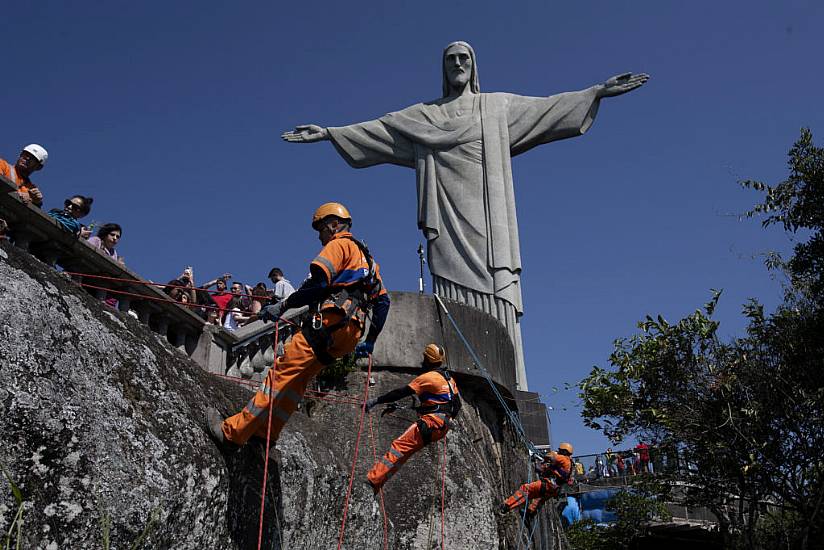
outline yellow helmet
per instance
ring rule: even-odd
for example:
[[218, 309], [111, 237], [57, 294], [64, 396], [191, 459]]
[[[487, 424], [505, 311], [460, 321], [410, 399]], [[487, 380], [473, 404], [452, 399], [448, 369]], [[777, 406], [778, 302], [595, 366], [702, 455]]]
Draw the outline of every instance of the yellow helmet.
[[423, 361], [428, 364], [433, 365], [441, 365], [445, 359], [445, 351], [438, 344], [430, 343], [425, 348], [423, 354]]
[[312, 217], [312, 227], [317, 230], [317, 224], [327, 217], [330, 216], [335, 216], [351, 223], [352, 219], [350, 214], [346, 207], [339, 203], [335, 202], [330, 202], [324, 204], [317, 208]]
[[573, 454], [573, 446], [568, 442], [563, 442], [559, 444], [558, 448], [559, 452], [562, 451], [566, 451], [571, 457]]

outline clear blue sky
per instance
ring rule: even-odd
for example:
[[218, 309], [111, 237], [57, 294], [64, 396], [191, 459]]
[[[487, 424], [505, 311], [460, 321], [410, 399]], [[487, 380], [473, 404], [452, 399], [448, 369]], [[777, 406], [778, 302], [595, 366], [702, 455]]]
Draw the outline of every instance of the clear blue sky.
[[227, 270], [249, 284], [264, 280], [270, 266], [281, 266], [293, 281], [300, 281], [319, 243], [307, 224], [314, 207], [330, 199], [346, 203], [355, 217], [355, 232], [368, 242], [381, 263], [387, 286], [399, 290], [416, 289], [418, 234], [413, 171], [395, 166], [351, 170], [328, 143], [301, 146], [282, 143], [278, 135], [298, 123], [338, 125], [370, 119], [440, 94], [440, 51], [450, 40], [468, 40], [476, 49], [482, 90], [542, 95], [584, 88], [623, 71], [649, 72], [651, 82], [631, 95], [605, 100], [592, 130], [583, 137], [543, 146], [515, 159], [514, 170], [522, 246], [525, 313], [523, 328], [529, 383], [553, 408], [553, 436], [573, 441], [578, 452], [594, 452], [608, 445], [600, 434], [582, 427], [574, 393], [562, 387], [583, 377], [594, 364], [605, 365], [614, 338], [632, 335], [636, 321], [648, 313], [678, 319], [708, 300], [711, 287], [726, 290], [718, 313], [724, 335], [741, 331], [740, 304], [753, 295], [774, 306], [781, 292], [756, 257], [766, 249], [787, 249], [785, 235], [736, 218], [757, 196], [736, 186], [736, 179], [750, 177], [773, 182], [786, 176], [785, 155], [803, 125], [811, 127], [818, 144], [824, 142], [823, 90], [824, 6], [820, 1], [510, 3], [469, 1], [435, 2], [68, 2], [48, 1], [4, 5], [2, 62], [5, 78], [0, 93], [0, 156], [12, 161], [25, 143], [38, 142], [50, 149], [50, 164], [36, 177], [51, 209], [73, 192], [95, 197], [91, 220], [119, 222], [125, 229], [120, 249], [129, 266], [150, 279], [166, 281], [191, 264], [200, 282]]

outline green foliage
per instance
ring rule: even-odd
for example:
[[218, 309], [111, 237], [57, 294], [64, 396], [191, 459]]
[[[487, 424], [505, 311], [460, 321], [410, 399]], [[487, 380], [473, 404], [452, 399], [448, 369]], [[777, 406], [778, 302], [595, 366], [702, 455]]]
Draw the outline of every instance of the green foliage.
[[162, 509], [159, 507], [153, 509], [150, 515], [146, 526], [142, 532], [134, 542], [130, 545], [130, 550], [138, 550], [141, 548], [148, 537], [156, 527], [162, 514]]
[[647, 495], [637, 492], [621, 491], [607, 502], [607, 509], [616, 513], [617, 521], [610, 525], [597, 525], [591, 520], [585, 520], [578, 522], [567, 528], [566, 535], [571, 547], [577, 550], [612, 550], [618, 548], [631, 548], [646, 535], [649, 523], [653, 520], [669, 521], [671, 517], [666, 507], [659, 501]]
[[[150, 514], [146, 527], [142, 531], [129, 547], [130, 550], [138, 550], [142, 548], [148, 537], [156, 528], [162, 514], [162, 508], [156, 507]], [[101, 515], [100, 523], [102, 534], [102, 546], [104, 550], [108, 550], [111, 544], [110, 537], [111, 527], [112, 523], [110, 514], [104, 511]]]
[[345, 385], [346, 376], [350, 373], [358, 369], [354, 354], [349, 354], [337, 360], [332, 364], [324, 368], [317, 376], [318, 383], [324, 388], [342, 389]]
[[612, 548], [628, 548], [646, 533], [649, 522], [655, 519], [668, 522], [671, 518], [671, 514], [664, 504], [652, 497], [635, 492], [622, 491], [607, 502], [607, 510], [616, 512], [617, 522], [611, 527], [613, 540], [617, 543]]
[[789, 177], [774, 187], [758, 181], [748, 180], [741, 182], [742, 186], [764, 193], [764, 200], [744, 215], [748, 216], [765, 215], [762, 225], [766, 226], [780, 224], [787, 232], [796, 233], [803, 229], [811, 233], [809, 240], [796, 244], [791, 260], [785, 263], [776, 255], [768, 256], [768, 267], [786, 269], [791, 277], [793, 286], [815, 297], [820, 303], [824, 292], [824, 215], [824, 148], [814, 147], [810, 129], [802, 129], [800, 138], [789, 152]]
[[607, 550], [615, 548], [608, 527], [597, 525], [593, 520], [587, 519], [575, 523], [566, 530], [565, 534], [571, 548], [575, 550]]
[[[683, 504], [707, 507], [717, 515], [728, 546], [759, 548], [764, 537], [782, 530], [769, 525], [794, 518], [784, 533], [797, 533], [793, 544], [802, 549], [822, 534], [824, 520], [824, 387], [824, 240], [824, 150], [812, 146], [812, 137], [806, 129], [790, 152], [790, 178], [774, 187], [751, 181], [743, 185], [765, 193], [765, 198], [748, 215], [767, 214], [764, 226], [780, 222], [789, 231], [807, 230], [811, 239], [796, 245], [793, 257], [785, 262], [771, 254], [767, 267], [786, 270], [789, 281], [784, 302], [771, 315], [754, 299], [742, 307], [748, 322], [747, 335], [724, 342], [718, 336], [718, 322], [711, 318], [721, 294], [715, 290], [709, 303], [675, 324], [651, 315], [638, 324], [639, 332], [630, 338], [615, 341], [610, 370], [597, 367], [580, 383], [584, 421], [616, 442], [632, 434], [652, 442], [662, 453], [677, 451], [688, 458], [691, 467], [670, 478], [665, 475], [657, 479], [664, 485], [685, 480]], [[780, 505], [783, 513], [763, 515], [766, 502]]]
[[22, 542], [22, 532], [24, 503], [22, 493], [13, 481], [10, 475], [4, 466], [0, 464], [0, 468], [10, 486], [13, 495], [18, 506], [17, 511], [9, 527], [9, 530], [5, 537], [5, 550], [10, 550], [13, 539], [14, 541], [16, 550], [20, 550]]

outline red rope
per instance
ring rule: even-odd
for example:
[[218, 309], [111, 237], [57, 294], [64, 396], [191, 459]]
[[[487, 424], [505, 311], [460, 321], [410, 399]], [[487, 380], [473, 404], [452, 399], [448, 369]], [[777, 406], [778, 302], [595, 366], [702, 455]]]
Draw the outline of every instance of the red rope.
[[[361, 398], [342, 393], [326, 392], [320, 392], [313, 390], [307, 389], [305, 397], [309, 399], [321, 400], [337, 404], [356, 405], [361, 406]], [[259, 387], [260, 383], [256, 381], [233, 376], [216, 373], [208, 373], [214, 376], [243, 385], [253, 388]]]
[[[383, 527], [384, 531], [383, 540], [383, 549], [386, 550], [388, 547], [388, 524], [384, 501], [384, 493], [382, 487], [379, 491], [380, 497], [381, 510], [383, 518]], [[372, 416], [370, 415], [369, 419], [370, 439], [372, 443], [373, 457], [374, 460], [377, 464], [376, 439], [373, 433], [373, 427]]]
[[[166, 303], [170, 302], [186, 309], [195, 309], [200, 308], [208, 310], [222, 310], [217, 306], [211, 306], [198, 304], [189, 302], [185, 303], [174, 300], [170, 297], [169, 298], [148, 296], [143, 294], [135, 293], [98, 286], [82, 282], [77, 283], [82, 287], [105, 291], [112, 294], [134, 297], [136, 297], [142, 300], [157, 301]], [[297, 323], [281, 317], [279, 320], [296, 327], [300, 327]], [[242, 313], [250, 313], [254, 315], [250, 310], [242, 310]], [[148, 285], [153, 283], [142, 283]]]
[[445, 475], [447, 455], [447, 436], [445, 433], [443, 440], [442, 470], [442, 482], [441, 505], [441, 550], [445, 548], [444, 544], [445, 518]]
[[[263, 524], [265, 504], [265, 499], [268, 474], [269, 457], [273, 402], [275, 402], [271, 391], [269, 396], [268, 411], [266, 446], [263, 481], [262, 489], [259, 524], [259, 531], [258, 550], [261, 549], [262, 542]], [[278, 359], [277, 354], [278, 330], [278, 325], [276, 322], [275, 330], [274, 349], [275, 351], [272, 369], [276, 369]]]
[[63, 271], [64, 275], [77, 276], [119, 282], [126, 282], [126, 283], [167, 288], [176, 288], [186, 290], [190, 290], [201, 291], [210, 294], [229, 294], [233, 296], [244, 297], [248, 297], [251, 299], [263, 299], [270, 300], [269, 296], [259, 296], [242, 293], [234, 293], [226, 291], [210, 290], [206, 288], [180, 285], [167, 284], [128, 278], [122, 278], [93, 274], [75, 272]]
[[340, 550], [344, 539], [346, 519], [347, 519], [349, 501], [354, 480], [354, 476], [357, 462], [360, 440], [363, 429], [364, 419], [366, 412], [366, 402], [368, 398], [369, 386], [369, 381], [371, 376], [372, 360], [372, 356], [370, 353], [367, 373], [364, 385], [364, 390], [363, 403], [361, 407], [361, 412], [358, 431], [355, 444], [352, 466], [350, 473], [349, 482], [344, 504], [344, 508], [342, 522], [340, 529], [337, 550]]

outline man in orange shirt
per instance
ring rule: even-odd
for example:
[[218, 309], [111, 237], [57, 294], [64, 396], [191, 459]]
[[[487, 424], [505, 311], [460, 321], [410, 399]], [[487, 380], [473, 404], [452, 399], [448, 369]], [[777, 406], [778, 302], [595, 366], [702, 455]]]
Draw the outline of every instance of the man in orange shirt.
[[422, 403], [417, 409], [420, 418], [402, 434], [394, 440], [386, 454], [374, 465], [367, 475], [367, 479], [375, 492], [379, 491], [383, 486], [411, 456], [430, 443], [442, 439], [447, 433], [453, 420], [460, 410], [461, 402], [457, 385], [443, 365], [445, 358], [445, 351], [436, 344], [428, 344], [424, 351], [421, 367], [426, 371], [407, 385], [391, 391], [379, 397], [368, 400], [366, 406], [367, 412], [379, 404], [390, 403], [408, 396], [417, 395]]
[[[269, 372], [260, 389], [240, 412], [224, 420], [217, 410], [210, 407], [207, 411], [208, 431], [225, 449], [242, 445], [255, 435], [266, 439], [270, 410], [272, 415], [270, 439], [274, 443], [302, 399], [309, 381], [326, 366], [358, 348], [365, 355], [371, 352], [384, 324], [390, 307], [389, 296], [383, 286], [378, 266], [364, 244], [354, 238], [350, 231], [352, 220], [348, 210], [340, 203], [327, 203], [316, 209], [311, 225], [318, 233], [323, 248], [310, 265], [310, 276], [299, 289], [283, 301], [262, 308], [258, 316], [265, 321], [277, 321], [285, 310], [309, 305], [314, 313], [285, 346], [284, 355]], [[371, 309], [371, 325], [365, 341], [359, 345], [367, 314]]]
[[37, 144], [29, 144], [22, 150], [18, 159], [14, 165], [10, 165], [7, 161], [0, 159], [0, 173], [18, 187], [17, 193], [24, 203], [30, 203], [41, 208], [43, 200], [42, 193], [35, 183], [31, 181], [29, 176], [34, 172], [42, 169], [48, 158], [48, 153], [45, 148]]
[[535, 513], [543, 502], [549, 498], [557, 497], [560, 493], [561, 486], [569, 484], [572, 477], [573, 466], [572, 462], [573, 446], [567, 442], [562, 442], [559, 446], [557, 452], [549, 452], [541, 464], [537, 467], [540, 479], [530, 483], [525, 483], [501, 504], [501, 513], [508, 513], [522, 505], [529, 499], [528, 512]]

